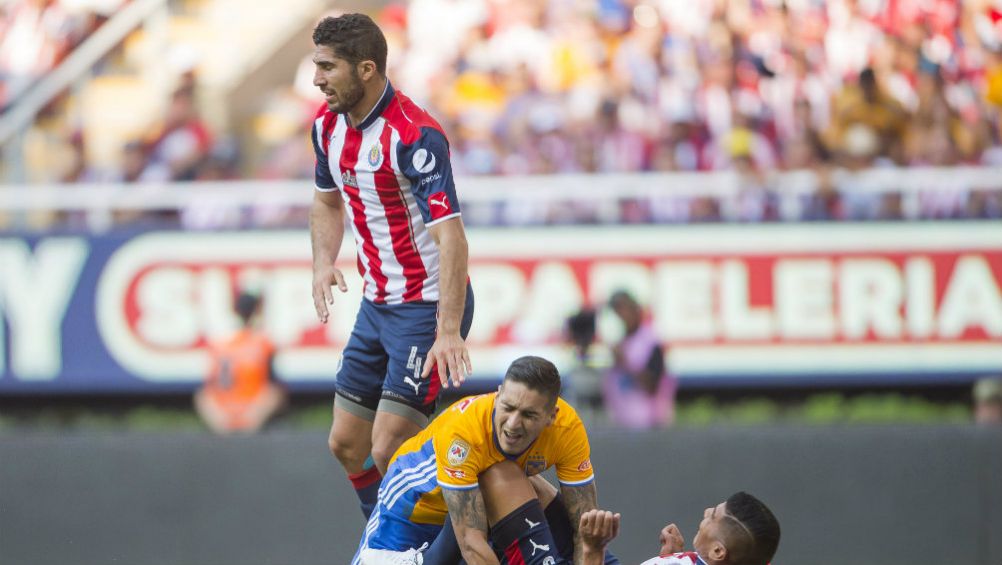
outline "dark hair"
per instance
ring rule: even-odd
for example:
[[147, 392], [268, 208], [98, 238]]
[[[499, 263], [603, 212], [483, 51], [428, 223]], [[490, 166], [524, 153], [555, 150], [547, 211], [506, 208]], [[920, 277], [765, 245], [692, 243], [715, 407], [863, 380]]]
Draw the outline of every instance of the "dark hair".
[[577, 346], [583, 348], [589, 346], [594, 340], [597, 332], [596, 323], [596, 312], [592, 309], [588, 308], [584, 308], [568, 318], [566, 322], [568, 334], [571, 341]]
[[561, 382], [559, 372], [553, 363], [543, 358], [534, 356], [524, 356], [515, 360], [509, 367], [504, 378], [505, 383], [510, 381], [523, 384], [528, 388], [544, 394], [555, 404], [561, 389]]
[[315, 45], [331, 47], [336, 56], [354, 64], [367, 60], [375, 61], [378, 74], [385, 75], [387, 52], [387, 42], [382, 32], [372, 19], [364, 14], [353, 13], [334, 17], [327, 17], [320, 21], [314, 29], [312, 38]]
[[611, 294], [608, 302], [611, 307], [615, 308], [621, 305], [627, 305], [633, 307], [639, 306], [639, 304], [635, 298], [628, 292], [624, 290], [617, 290]]
[[245, 325], [246, 325], [258, 309], [261, 302], [261, 296], [254, 294], [245, 292], [240, 294], [235, 301], [234, 306], [235, 311]]
[[742, 491], [734, 494], [726, 500], [725, 506], [727, 513], [725, 523], [728, 524], [725, 543], [729, 556], [728, 561], [735, 565], [767, 565], [772, 559], [777, 549], [780, 538], [780, 527], [776, 518], [766, 505], [752, 495]]

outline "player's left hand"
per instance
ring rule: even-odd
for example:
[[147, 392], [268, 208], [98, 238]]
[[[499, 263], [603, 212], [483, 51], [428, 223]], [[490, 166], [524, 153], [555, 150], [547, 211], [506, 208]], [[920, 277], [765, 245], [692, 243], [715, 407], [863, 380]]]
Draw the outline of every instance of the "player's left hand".
[[603, 510], [593, 509], [582, 514], [579, 525], [579, 532], [583, 545], [589, 550], [597, 552], [603, 551], [606, 545], [619, 534], [621, 514]]
[[684, 547], [684, 539], [678, 527], [673, 523], [664, 527], [659, 534], [659, 540], [661, 544], [660, 555], [667, 555], [683, 551]]
[[435, 368], [443, 388], [448, 388], [450, 379], [456, 388], [463, 383], [468, 375], [472, 373], [472, 366], [466, 346], [461, 336], [457, 333], [439, 333], [428, 353], [421, 376], [426, 379]]

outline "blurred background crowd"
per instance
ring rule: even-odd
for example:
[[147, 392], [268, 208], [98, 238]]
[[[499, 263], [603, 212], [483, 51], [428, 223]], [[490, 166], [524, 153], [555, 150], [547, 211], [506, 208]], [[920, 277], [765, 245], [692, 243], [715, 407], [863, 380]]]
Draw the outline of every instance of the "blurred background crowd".
[[[958, 176], [953, 185], [910, 205], [900, 192], [859, 199], [853, 193], [852, 171], [905, 166], [1002, 166], [1002, 4], [991, 0], [708, 0], [690, 3], [657, 0], [415, 0], [380, 2], [370, 9], [389, 39], [389, 76], [395, 85], [431, 111], [445, 127], [452, 144], [453, 166], [459, 176], [734, 171], [741, 186], [733, 194], [687, 197], [682, 210], [652, 198], [623, 202], [615, 222], [652, 222], [1002, 218], [1002, 183], [986, 186]], [[229, 0], [178, 0], [169, 3], [168, 48], [149, 57], [151, 39], [133, 32], [89, 71], [107, 83], [154, 64], [169, 75], [160, 104], [136, 103], [145, 91], [71, 89], [47, 104], [24, 136], [23, 182], [149, 182], [240, 179], [311, 179], [313, 164], [307, 132], [321, 97], [313, 85], [308, 30], [316, 15], [256, 68], [222, 89], [209, 52], [190, 30], [224, 8], [247, 9]], [[127, 2], [120, 0], [16, 0], [0, 3], [0, 76], [4, 77], [0, 101], [7, 108]], [[585, 223], [598, 221], [597, 211], [580, 202], [555, 214], [488, 213], [471, 216], [472, 223]], [[811, 171], [812, 192], [793, 214], [781, 212], [776, 193], [782, 171]], [[251, 30], [233, 31], [242, 42], [226, 48], [236, 67]], [[271, 223], [300, 224], [303, 214], [272, 213]], [[108, 116], [95, 131], [95, 99], [104, 100]]]

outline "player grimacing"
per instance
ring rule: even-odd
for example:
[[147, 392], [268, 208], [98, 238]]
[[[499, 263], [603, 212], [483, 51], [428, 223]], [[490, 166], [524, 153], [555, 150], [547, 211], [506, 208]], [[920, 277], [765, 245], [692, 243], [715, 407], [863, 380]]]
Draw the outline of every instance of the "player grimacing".
[[[543, 358], [527, 356], [518, 359], [510, 365], [498, 392], [460, 400], [437, 417], [428, 427], [404, 443], [394, 456], [380, 488], [379, 501], [363, 535], [353, 565], [378, 565], [384, 563], [420, 563], [415, 553], [437, 538], [448, 515], [464, 558], [469, 565], [500, 563], [494, 549], [500, 550], [506, 561], [544, 564], [562, 562], [548, 528], [546, 517], [538, 500], [527, 502], [501, 524], [490, 523], [477, 477], [498, 462], [511, 461], [526, 475], [536, 475], [555, 465], [562, 499], [570, 524], [577, 525], [582, 514], [598, 505], [587, 435], [584, 426], [571, 406], [559, 398], [560, 376], [553, 364]], [[571, 545], [577, 561], [584, 549], [575, 531]]]

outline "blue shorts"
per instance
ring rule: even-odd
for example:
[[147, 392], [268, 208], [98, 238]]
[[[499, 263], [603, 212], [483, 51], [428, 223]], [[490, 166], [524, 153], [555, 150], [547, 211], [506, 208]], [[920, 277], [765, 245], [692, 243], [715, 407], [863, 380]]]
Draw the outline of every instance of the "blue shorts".
[[[349, 340], [345, 347], [335, 381], [336, 405], [360, 417], [372, 420], [377, 409], [386, 409], [416, 421], [425, 420], [434, 413], [441, 383], [435, 374], [422, 379], [423, 364], [436, 338], [438, 302], [417, 302], [391, 305], [377, 304], [364, 298]], [[465, 339], [469, 332], [472, 321], [474, 302], [472, 289], [468, 284], [460, 334]]]

